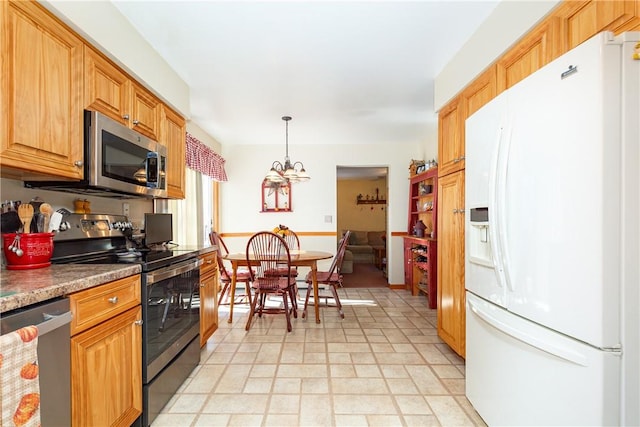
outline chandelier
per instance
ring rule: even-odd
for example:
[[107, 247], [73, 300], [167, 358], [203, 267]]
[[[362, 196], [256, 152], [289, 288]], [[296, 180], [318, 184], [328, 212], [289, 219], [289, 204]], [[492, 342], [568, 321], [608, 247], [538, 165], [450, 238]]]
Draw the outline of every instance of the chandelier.
[[265, 181], [275, 184], [279, 184], [301, 182], [307, 181], [311, 178], [307, 173], [302, 162], [291, 162], [288, 153], [288, 122], [293, 118], [289, 116], [283, 116], [282, 119], [286, 124], [286, 148], [284, 164], [277, 160], [273, 162], [270, 170], [265, 177]]

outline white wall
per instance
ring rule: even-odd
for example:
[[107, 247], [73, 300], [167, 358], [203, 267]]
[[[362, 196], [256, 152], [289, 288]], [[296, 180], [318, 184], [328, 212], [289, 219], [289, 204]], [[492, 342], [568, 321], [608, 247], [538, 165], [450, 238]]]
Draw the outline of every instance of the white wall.
[[503, 0], [463, 47], [443, 69], [436, 78], [434, 90], [434, 106], [437, 111], [456, 95], [463, 88], [506, 51], [511, 46], [549, 13], [562, 0], [515, 1]]
[[[221, 203], [223, 210], [221, 217], [221, 229], [223, 233], [248, 233], [273, 228], [279, 224], [284, 224], [295, 230], [311, 232], [337, 232], [336, 215], [336, 189], [337, 185], [336, 166], [388, 166], [388, 215], [389, 283], [394, 284], [404, 283], [402, 237], [389, 238], [391, 232], [406, 232], [409, 165], [410, 159], [422, 156], [423, 147], [415, 145], [355, 145], [297, 146], [294, 142], [290, 149], [292, 161], [302, 161], [311, 178], [309, 182], [294, 184], [292, 190], [292, 213], [260, 213], [261, 183], [274, 160], [283, 161], [284, 149], [283, 145], [250, 145], [230, 147], [224, 146], [222, 155], [227, 159], [227, 173], [229, 181], [221, 184]], [[334, 252], [337, 242], [336, 237], [313, 237], [302, 236], [301, 243], [302, 248], [311, 246], [315, 249]], [[224, 237], [231, 252], [245, 251], [246, 235], [239, 238]], [[325, 223], [325, 216], [331, 216], [333, 222]]]

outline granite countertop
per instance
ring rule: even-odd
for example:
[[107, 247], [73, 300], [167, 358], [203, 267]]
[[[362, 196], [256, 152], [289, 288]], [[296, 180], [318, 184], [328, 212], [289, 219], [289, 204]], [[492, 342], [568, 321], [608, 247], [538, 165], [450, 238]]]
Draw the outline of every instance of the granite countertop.
[[[54, 264], [45, 268], [26, 270], [1, 270], [0, 275], [0, 313], [37, 303], [133, 275], [141, 273], [141, 267], [137, 264]], [[196, 252], [201, 255], [217, 250], [217, 246], [212, 245], [203, 247], [186, 245], [170, 248], [174, 251]]]
[[44, 268], [28, 270], [1, 270], [0, 275], [0, 313], [26, 306], [109, 282], [140, 273], [141, 269], [138, 264], [126, 265], [118, 264], [90, 265], [58, 264]]

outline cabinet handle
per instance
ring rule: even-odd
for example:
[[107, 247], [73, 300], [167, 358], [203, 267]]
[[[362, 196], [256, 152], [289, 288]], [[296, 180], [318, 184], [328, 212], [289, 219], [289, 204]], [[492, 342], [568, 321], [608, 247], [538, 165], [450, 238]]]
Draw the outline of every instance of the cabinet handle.
[[459, 158], [455, 158], [454, 160], [453, 158], [453, 163], [456, 163], [460, 161], [460, 159]]
[[78, 160], [74, 162], [74, 165], [79, 168], [83, 166], [83, 161], [79, 160]]
[[206, 287], [205, 286], [205, 283], [201, 283], [200, 286], [202, 288]]
[[143, 320], [136, 320], [134, 323], [134, 325], [141, 326], [143, 325]]
[[458, 213], [458, 209], [453, 209], [453, 214], [457, 214]]
[[139, 123], [139, 121], [134, 119], [133, 122], [134, 125], [138, 125]]
[[464, 155], [460, 157], [459, 160], [461, 161], [465, 160], [465, 156]]
[[108, 298], [108, 301], [113, 304], [117, 304], [118, 300], [118, 297], [117, 296], [113, 296], [115, 297]]
[[212, 260], [207, 260], [206, 263], [208, 264], [212, 264]]
[[125, 120], [129, 120], [130, 118], [131, 117], [127, 114], [126, 114], [121, 117]]

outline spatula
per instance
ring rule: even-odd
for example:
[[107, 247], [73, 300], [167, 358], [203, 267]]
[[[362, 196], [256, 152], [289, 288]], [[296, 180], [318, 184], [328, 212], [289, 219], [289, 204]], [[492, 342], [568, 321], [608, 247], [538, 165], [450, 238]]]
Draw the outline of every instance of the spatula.
[[29, 204], [21, 204], [18, 208], [18, 215], [23, 225], [23, 233], [30, 233], [30, 225], [33, 217], [34, 211], [33, 206]]
[[42, 203], [39, 208], [40, 213], [44, 217], [42, 229], [38, 230], [40, 232], [48, 232], [49, 230], [49, 224], [51, 216], [53, 212], [53, 209], [50, 204], [46, 203]]

